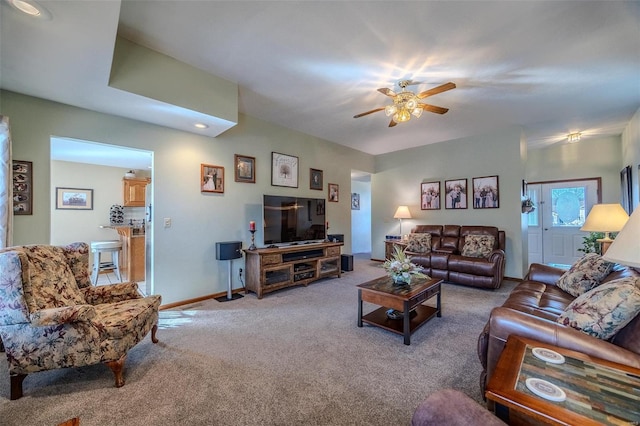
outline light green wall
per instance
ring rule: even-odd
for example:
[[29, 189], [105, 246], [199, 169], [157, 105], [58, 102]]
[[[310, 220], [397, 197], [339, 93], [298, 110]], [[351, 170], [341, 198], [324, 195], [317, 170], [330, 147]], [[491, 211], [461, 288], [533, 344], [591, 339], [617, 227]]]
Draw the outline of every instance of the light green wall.
[[[392, 217], [396, 207], [404, 203], [410, 207], [414, 219], [404, 221], [403, 232], [418, 224], [496, 225], [507, 232], [507, 276], [521, 277], [526, 266], [526, 236], [521, 228], [520, 197], [522, 178], [530, 181], [602, 176], [604, 190], [603, 201], [619, 201], [619, 172], [623, 165], [631, 164], [634, 168], [634, 198], [638, 200], [637, 166], [640, 162], [640, 118], [637, 112], [621, 138], [607, 138], [596, 141], [529, 151], [523, 150], [522, 131], [518, 128], [431, 145], [374, 157], [342, 146], [242, 115], [237, 126], [216, 138], [212, 138], [60, 104], [11, 92], [0, 91], [0, 113], [10, 118], [13, 143], [13, 158], [34, 162], [34, 215], [15, 217], [14, 244], [50, 242], [52, 199], [51, 191], [50, 136], [58, 136], [149, 150], [155, 153], [152, 177], [154, 188], [154, 219], [152, 232], [155, 238], [154, 271], [155, 293], [162, 294], [165, 304], [225, 291], [227, 283], [227, 264], [215, 260], [215, 241], [242, 240], [247, 247], [251, 238], [247, 230], [249, 220], [261, 221], [261, 198], [264, 193], [325, 197], [327, 182], [340, 184], [340, 203], [327, 203], [328, 219], [331, 223], [331, 233], [345, 234], [345, 253], [351, 252], [350, 170], [372, 172], [372, 258], [384, 258], [383, 236], [398, 233], [398, 221]], [[470, 186], [472, 177], [499, 175], [500, 209], [481, 209], [420, 211], [420, 182], [429, 181], [467, 178]], [[272, 150], [300, 157], [299, 189], [271, 187], [270, 160]], [[202, 194], [199, 187], [201, 162], [225, 167], [226, 190], [224, 194]], [[233, 157], [235, 153], [257, 157], [257, 184], [236, 183], [233, 179]], [[308, 189], [309, 167], [324, 170], [325, 189], [322, 193]], [[164, 217], [172, 218], [173, 227], [164, 230], [161, 222]], [[244, 262], [234, 261], [233, 277], [237, 288], [237, 270]], [[255, 239], [262, 243], [260, 230]], [[88, 232], [86, 241], [94, 237]]]
[[[403, 220], [403, 233], [408, 233], [412, 227], [418, 224], [435, 224], [484, 225], [495, 226], [506, 232], [506, 276], [523, 277], [523, 253], [520, 204], [522, 181], [524, 174], [526, 153], [522, 149], [522, 132], [520, 128], [514, 128], [488, 135], [482, 135], [400, 151], [376, 157], [376, 174], [372, 176], [372, 258], [384, 259], [384, 237], [389, 234], [399, 234], [399, 223], [393, 216], [398, 205], [408, 205], [413, 218]], [[472, 188], [472, 178], [498, 175], [500, 203], [498, 209], [473, 209], [469, 196], [467, 209], [444, 209], [444, 180], [467, 179], [467, 187]], [[440, 210], [420, 210], [420, 183], [440, 180], [442, 197]]]
[[[0, 113], [10, 118], [14, 158], [33, 162], [35, 183], [33, 215], [15, 217], [14, 244], [49, 243], [51, 198], [50, 189], [50, 136], [58, 136], [154, 151], [154, 168], [152, 174], [154, 189], [154, 220], [152, 224], [154, 240], [154, 292], [163, 296], [163, 303], [170, 303], [224, 291], [227, 285], [227, 263], [215, 261], [215, 241], [242, 240], [247, 247], [250, 240], [248, 224], [251, 219], [261, 224], [262, 194], [290, 194], [320, 198], [326, 196], [326, 183], [337, 183], [340, 187], [340, 203], [326, 203], [332, 233], [345, 233], [345, 252], [351, 252], [350, 213], [350, 170], [354, 168], [370, 173], [374, 171], [374, 158], [367, 154], [242, 115], [237, 126], [216, 138], [210, 138], [150, 124], [86, 110], [2, 90], [1, 95]], [[299, 156], [299, 189], [271, 187], [271, 151]], [[225, 167], [225, 194], [200, 193], [200, 163], [214, 164]], [[233, 177], [234, 153], [256, 157], [257, 184], [235, 183]], [[309, 190], [309, 167], [324, 170], [325, 192]], [[244, 262], [234, 261], [234, 286], [238, 287], [237, 270]], [[172, 228], [164, 229], [161, 218], [172, 218]], [[256, 235], [257, 242], [263, 242], [260, 230]]]
[[528, 155], [526, 180], [530, 182], [550, 181], [602, 177], [602, 203], [620, 203], [620, 171], [622, 167], [621, 160], [621, 137], [612, 136], [604, 138], [590, 139], [584, 139], [580, 142], [571, 144], [565, 143], [560, 143], [548, 148], [529, 150]]

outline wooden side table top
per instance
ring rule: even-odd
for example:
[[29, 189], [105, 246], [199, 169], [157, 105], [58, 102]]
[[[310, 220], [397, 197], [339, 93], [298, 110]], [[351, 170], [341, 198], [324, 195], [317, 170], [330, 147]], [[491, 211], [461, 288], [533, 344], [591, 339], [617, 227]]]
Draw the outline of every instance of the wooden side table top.
[[[603, 425], [638, 424], [640, 420], [640, 369], [599, 359], [574, 351], [511, 335], [508, 340], [494, 372], [487, 386], [486, 397], [504, 407], [548, 424], [571, 425]], [[528, 378], [537, 378], [545, 380], [561, 388], [566, 393], [566, 401], [554, 402], [535, 395], [527, 388], [525, 383]], [[564, 356], [566, 361], [562, 364], [555, 364], [544, 361], [534, 356], [532, 350], [537, 347], [550, 349]]]

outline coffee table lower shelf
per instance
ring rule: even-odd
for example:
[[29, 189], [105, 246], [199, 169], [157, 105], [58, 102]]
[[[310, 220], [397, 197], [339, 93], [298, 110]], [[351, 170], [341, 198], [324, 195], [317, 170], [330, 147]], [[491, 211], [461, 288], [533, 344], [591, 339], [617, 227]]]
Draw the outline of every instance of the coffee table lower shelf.
[[[388, 318], [386, 313], [389, 308], [381, 307], [367, 314], [362, 317], [362, 322], [379, 327], [400, 335], [405, 335], [404, 326], [404, 318], [396, 319], [392, 319]], [[434, 316], [438, 315], [439, 311], [433, 307], [424, 305], [420, 305], [415, 307], [411, 312], [409, 326], [409, 334], [413, 334], [413, 332], [423, 325]]]

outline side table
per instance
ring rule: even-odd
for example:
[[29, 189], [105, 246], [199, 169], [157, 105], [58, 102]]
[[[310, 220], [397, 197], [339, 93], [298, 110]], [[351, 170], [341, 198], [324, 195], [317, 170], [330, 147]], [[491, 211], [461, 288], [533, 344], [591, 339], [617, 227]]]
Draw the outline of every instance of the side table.
[[[511, 335], [508, 339], [494, 372], [487, 386], [486, 397], [496, 403], [496, 415], [506, 422], [512, 424], [514, 419], [510, 423], [510, 411], [514, 412], [516, 418], [530, 419], [539, 423], [558, 425], [607, 425], [636, 424], [640, 423], [640, 369], [599, 359], [577, 352], [528, 339]], [[560, 388], [566, 395], [565, 401], [555, 402], [536, 395], [525, 384], [528, 378], [542, 379]], [[564, 356], [564, 362], [560, 364], [545, 361], [533, 355], [533, 348], [546, 348]]]

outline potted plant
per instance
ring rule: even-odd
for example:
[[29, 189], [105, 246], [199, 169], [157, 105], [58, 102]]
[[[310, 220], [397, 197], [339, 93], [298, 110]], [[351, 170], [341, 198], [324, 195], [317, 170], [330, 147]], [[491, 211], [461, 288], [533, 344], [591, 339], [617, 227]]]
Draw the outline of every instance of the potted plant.
[[527, 213], [527, 214], [532, 212], [536, 209], [535, 208], [533, 201], [529, 197], [522, 201], [522, 207], [521, 205], [522, 211], [523, 213]]

